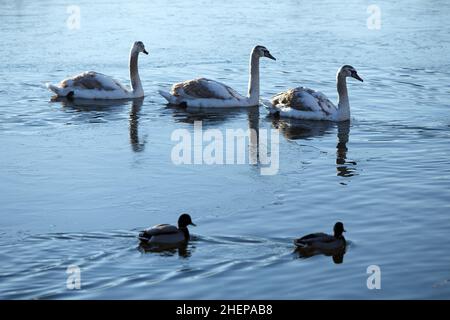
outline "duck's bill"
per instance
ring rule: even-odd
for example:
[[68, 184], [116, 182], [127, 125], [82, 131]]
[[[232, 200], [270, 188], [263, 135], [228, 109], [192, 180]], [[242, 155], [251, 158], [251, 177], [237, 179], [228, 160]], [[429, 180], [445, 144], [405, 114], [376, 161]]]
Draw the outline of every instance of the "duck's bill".
[[143, 53], [147, 55], [148, 55], [148, 50], [147, 52], [144, 48]]
[[194, 226], [198, 226], [192, 222], [191, 221], [190, 225]]
[[276, 61], [276, 58], [273, 56], [268, 52], [265, 53], [265, 57], [267, 57], [268, 58]]
[[363, 82], [363, 79], [356, 73], [355, 73], [351, 76], [354, 78], [362, 82]]

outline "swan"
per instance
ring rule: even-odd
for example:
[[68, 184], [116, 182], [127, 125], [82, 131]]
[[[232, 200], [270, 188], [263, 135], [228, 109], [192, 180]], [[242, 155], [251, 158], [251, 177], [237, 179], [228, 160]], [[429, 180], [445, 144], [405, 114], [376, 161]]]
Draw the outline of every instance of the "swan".
[[205, 107], [220, 107], [224, 108], [231, 107], [247, 107], [259, 105], [260, 82], [259, 79], [259, 59], [263, 57], [276, 60], [266, 47], [259, 45], [253, 48], [250, 57], [250, 76], [248, 88], [248, 95], [244, 97], [228, 86], [217, 81], [204, 78], [200, 78], [179, 83], [173, 85], [170, 93], [160, 90], [159, 92], [171, 105], [182, 105], [188, 107], [200, 108]]
[[337, 222], [334, 227], [334, 235], [330, 235], [323, 233], [315, 233], [307, 235], [301, 238], [295, 240], [294, 243], [299, 249], [309, 249], [330, 252], [328, 251], [340, 250], [346, 246], [346, 241], [342, 233], [346, 231], [342, 222]]
[[269, 106], [269, 112], [274, 115], [281, 117], [294, 118], [308, 120], [325, 120], [338, 122], [341, 121], [346, 121], [350, 119], [350, 108], [346, 80], [347, 77], [351, 77], [363, 82], [363, 80], [358, 74], [355, 68], [349, 65], [344, 65], [338, 70], [336, 79], [339, 98], [337, 108], [323, 93], [304, 87], [298, 87], [275, 95], [271, 100], [271, 106]]
[[131, 84], [131, 88], [126, 87], [111, 77], [97, 72], [92, 71], [84, 72], [62, 81], [57, 85], [47, 83], [47, 88], [54, 92], [59, 97], [66, 97], [70, 99], [74, 98], [83, 99], [122, 99], [139, 98], [144, 96], [144, 92], [142, 86], [138, 70], [138, 57], [140, 52], [148, 55], [144, 45], [141, 41], [136, 41], [131, 48], [129, 62]]
[[188, 228], [189, 225], [196, 226], [193, 222], [189, 214], [182, 214], [178, 220], [178, 227], [172, 225], [164, 224], [157, 225], [140, 232], [139, 237], [141, 243], [151, 244], [172, 245], [180, 244], [189, 242], [190, 236]]

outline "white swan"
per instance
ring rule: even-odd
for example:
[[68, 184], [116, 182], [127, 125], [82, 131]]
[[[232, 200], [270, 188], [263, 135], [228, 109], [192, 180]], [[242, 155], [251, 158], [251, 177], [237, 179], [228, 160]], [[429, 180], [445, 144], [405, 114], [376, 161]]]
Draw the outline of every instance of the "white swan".
[[136, 41], [131, 48], [129, 62], [131, 84], [131, 88], [126, 87], [111, 77], [103, 74], [92, 71], [82, 73], [62, 81], [58, 85], [48, 84], [46, 86], [59, 97], [75, 98], [80, 99], [126, 99], [143, 97], [144, 93], [141, 82], [138, 70], [138, 57], [140, 52], [148, 54], [142, 41]]
[[248, 88], [248, 96], [244, 97], [231, 88], [217, 81], [201, 78], [178, 83], [173, 86], [170, 93], [162, 91], [158, 91], [170, 104], [177, 105], [183, 105], [187, 107], [195, 107], [199, 108], [204, 107], [246, 107], [259, 105], [260, 82], [259, 79], [259, 60], [262, 56], [274, 60], [276, 60], [270, 53], [268, 49], [263, 46], [257, 46], [252, 49], [250, 60], [250, 76]]
[[347, 77], [352, 77], [362, 82], [363, 80], [352, 66], [344, 65], [338, 70], [336, 78], [339, 98], [337, 107], [322, 93], [308, 88], [302, 87], [295, 88], [275, 95], [271, 100], [271, 107], [269, 107], [269, 113], [283, 117], [312, 120], [345, 121], [350, 119], [350, 108], [346, 80]]

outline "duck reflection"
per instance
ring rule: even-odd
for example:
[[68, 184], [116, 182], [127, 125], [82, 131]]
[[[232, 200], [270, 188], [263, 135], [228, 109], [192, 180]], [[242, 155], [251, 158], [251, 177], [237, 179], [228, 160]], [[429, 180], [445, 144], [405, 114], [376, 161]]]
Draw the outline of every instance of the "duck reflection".
[[161, 245], [155, 246], [157, 245], [151, 245], [143, 243], [140, 243], [138, 250], [142, 253], [156, 253], [165, 256], [172, 256], [177, 255], [182, 258], [187, 258], [191, 257], [193, 251], [194, 251], [195, 247], [186, 243], [177, 245], [170, 245], [165, 246]]
[[297, 257], [298, 258], [303, 259], [307, 259], [317, 255], [322, 255], [332, 257], [332, 261], [336, 264], [342, 264], [344, 261], [344, 256], [346, 252], [346, 247], [345, 247], [334, 250], [328, 250], [330, 251], [319, 250], [321, 251], [315, 250], [307, 250], [299, 248], [295, 249], [294, 253]]
[[54, 97], [50, 102], [60, 102], [63, 108], [71, 112], [82, 113], [82, 117], [77, 119], [84, 122], [97, 122], [103, 120], [111, 120], [109, 119], [117, 120], [116, 113], [115, 111], [120, 110], [131, 103], [131, 109], [129, 115], [129, 134], [131, 147], [134, 152], [140, 152], [144, 151], [146, 142], [145, 137], [142, 142], [138, 133], [140, 113], [143, 104], [144, 98], [109, 100], [77, 99], [68, 99], [64, 97]]

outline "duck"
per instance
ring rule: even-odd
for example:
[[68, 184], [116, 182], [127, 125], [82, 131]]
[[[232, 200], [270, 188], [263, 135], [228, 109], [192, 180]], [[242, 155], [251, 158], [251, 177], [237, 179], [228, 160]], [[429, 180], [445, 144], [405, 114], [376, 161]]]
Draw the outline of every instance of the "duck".
[[150, 244], [170, 245], [174, 245], [186, 243], [190, 240], [190, 234], [188, 229], [188, 225], [195, 226], [197, 225], [192, 222], [191, 216], [185, 213], [179, 216], [178, 223], [178, 227], [172, 225], [166, 224], [160, 224], [152, 227], [140, 232], [139, 237], [141, 243]]
[[330, 235], [325, 233], [315, 233], [304, 236], [298, 239], [294, 240], [294, 244], [296, 245], [298, 249], [325, 251], [326, 252], [332, 252], [336, 250], [341, 250], [346, 247], [346, 240], [342, 234], [346, 231], [342, 222], [337, 222], [334, 226], [334, 235]]
[[233, 89], [223, 83], [205, 78], [199, 78], [174, 84], [170, 92], [171, 93], [160, 90], [159, 93], [166, 99], [168, 104], [194, 108], [204, 108], [215, 107], [222, 108], [259, 106], [260, 87], [259, 60], [264, 57], [272, 60], [276, 60], [265, 46], [257, 45], [252, 50], [250, 56], [250, 71], [248, 89], [248, 96], [243, 96]]
[[48, 89], [55, 93], [57, 97], [64, 97], [70, 99], [97, 99], [104, 100], [140, 98], [144, 96], [144, 92], [138, 70], [138, 57], [140, 53], [148, 54], [142, 41], [135, 41], [131, 48], [129, 58], [129, 68], [131, 83], [131, 87], [127, 87], [123, 85], [118, 81], [107, 75], [93, 71], [89, 71], [81, 73], [61, 81], [58, 85], [47, 83], [46, 85]]
[[356, 69], [349, 65], [344, 65], [338, 69], [336, 77], [337, 89], [339, 98], [337, 104], [337, 106], [330, 101], [325, 94], [306, 87], [299, 87], [282, 92], [272, 97], [269, 107], [269, 113], [278, 117], [293, 118], [307, 120], [321, 120], [337, 122], [346, 121], [350, 120], [350, 109], [346, 78], [351, 77], [359, 81], [363, 82], [363, 80], [358, 74]]

